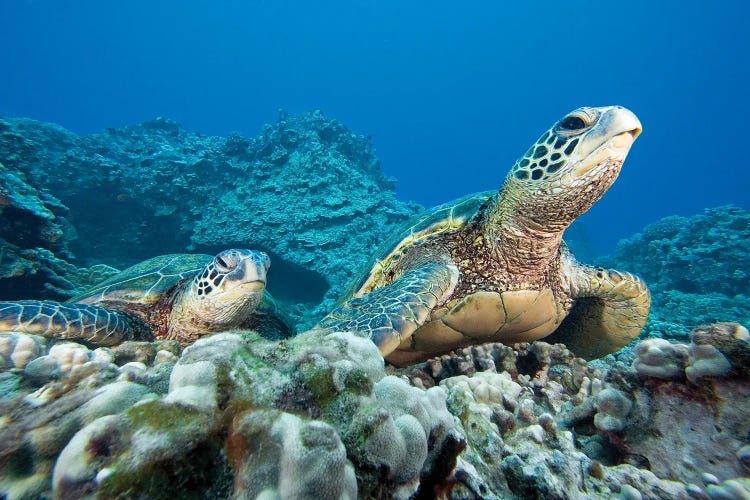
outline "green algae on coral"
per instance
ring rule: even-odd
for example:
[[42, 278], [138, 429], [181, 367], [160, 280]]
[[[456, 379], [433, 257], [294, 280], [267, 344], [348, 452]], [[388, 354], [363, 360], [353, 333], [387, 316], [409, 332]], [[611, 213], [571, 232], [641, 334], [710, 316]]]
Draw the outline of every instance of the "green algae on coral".
[[209, 413], [191, 406], [176, 404], [165, 404], [157, 399], [136, 405], [125, 411], [125, 416], [130, 420], [132, 425], [139, 426], [144, 426], [159, 432], [167, 432], [181, 430], [196, 426], [207, 425], [214, 419]]

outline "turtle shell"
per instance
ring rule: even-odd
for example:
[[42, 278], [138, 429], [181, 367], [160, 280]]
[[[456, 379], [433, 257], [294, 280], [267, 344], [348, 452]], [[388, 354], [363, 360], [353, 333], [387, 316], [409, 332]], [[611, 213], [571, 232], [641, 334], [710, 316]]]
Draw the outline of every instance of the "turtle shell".
[[208, 255], [198, 254], [168, 254], [149, 259], [124, 270], [118, 274], [96, 285], [84, 293], [70, 299], [69, 302], [74, 302], [86, 304], [97, 304], [103, 302], [110, 304], [149, 306], [155, 303], [181, 280], [195, 275], [199, 272], [211, 261], [212, 257]]
[[441, 235], [447, 234], [461, 230], [489, 199], [494, 195], [497, 191], [486, 191], [465, 196], [451, 202], [437, 206], [418, 215], [409, 220], [399, 231], [381, 245], [367, 264], [360, 278], [345, 293], [344, 300], [353, 297], [358, 297], [382, 285], [382, 278], [384, 274], [393, 263], [399, 260], [406, 250], [432, 240]]

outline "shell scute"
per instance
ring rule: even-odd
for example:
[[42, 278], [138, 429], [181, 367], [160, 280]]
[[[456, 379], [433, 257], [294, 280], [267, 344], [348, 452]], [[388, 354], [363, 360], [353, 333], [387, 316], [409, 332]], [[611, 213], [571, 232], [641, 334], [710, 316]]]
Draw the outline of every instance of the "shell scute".
[[500, 293], [480, 291], [466, 297], [458, 304], [443, 318], [443, 322], [450, 327], [460, 332], [465, 336], [472, 338], [492, 337], [506, 322], [506, 315]]
[[171, 254], [155, 257], [129, 267], [113, 277], [98, 284], [81, 294], [68, 301], [86, 304], [96, 304], [102, 302], [141, 305], [150, 305], [155, 303], [168, 291], [181, 280], [196, 275], [213, 258], [209, 255], [197, 254]]
[[362, 275], [346, 293], [344, 299], [361, 296], [375, 287], [393, 263], [399, 260], [408, 249], [436, 239], [445, 234], [449, 234], [461, 230], [470, 221], [496, 192], [491, 190], [466, 196], [452, 202], [437, 206], [414, 217], [402, 226], [401, 230], [396, 232], [380, 246], [366, 266]]

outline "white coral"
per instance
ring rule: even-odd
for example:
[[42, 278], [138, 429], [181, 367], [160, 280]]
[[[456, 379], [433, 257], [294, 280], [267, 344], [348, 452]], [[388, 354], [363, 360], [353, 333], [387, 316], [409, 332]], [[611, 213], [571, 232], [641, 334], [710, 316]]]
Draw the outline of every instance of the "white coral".
[[101, 365], [109, 365], [115, 363], [115, 358], [114, 354], [111, 349], [105, 347], [101, 347], [94, 350], [91, 354], [90, 361], [93, 363]]
[[6, 367], [22, 369], [31, 361], [39, 357], [43, 354], [45, 347], [45, 339], [39, 336], [21, 333], [3, 332], [0, 336], [0, 368]]
[[80, 344], [72, 342], [57, 343], [49, 350], [49, 355], [58, 361], [61, 377], [67, 377], [72, 375], [75, 370], [86, 363], [91, 359], [91, 350]]
[[218, 407], [217, 380], [217, 367], [209, 361], [199, 361], [199, 362], [182, 365], [178, 363], [171, 374], [169, 392], [164, 399], [165, 402], [183, 404], [208, 409], [212, 409]]
[[689, 351], [688, 365], [685, 369], [685, 373], [689, 381], [694, 383], [700, 379], [706, 377], [718, 377], [726, 375], [731, 369], [732, 365], [722, 353], [714, 346], [707, 344], [695, 345], [697, 344], [690, 344]]
[[681, 378], [688, 355], [688, 349], [686, 345], [682, 344], [674, 344], [664, 339], [658, 338], [649, 338], [638, 343], [635, 347], [636, 358], [633, 363], [633, 369], [642, 377], [652, 377], [662, 379], [674, 379]]
[[374, 385], [374, 395], [387, 416], [379, 425], [366, 444], [366, 454], [373, 463], [384, 465], [394, 473], [395, 483], [404, 483], [418, 476], [427, 457], [428, 443], [428, 436], [440, 439], [454, 427], [454, 421], [446, 406], [446, 391], [441, 387], [434, 387], [425, 391], [409, 385], [406, 381], [394, 376], [386, 376]]
[[594, 424], [600, 430], [608, 432], [618, 432], [625, 428], [627, 421], [627, 417], [632, 407], [632, 402], [620, 391], [612, 387], [608, 387], [600, 392], [597, 396], [597, 407], [598, 411], [594, 418]]
[[503, 397], [509, 400], [516, 401], [523, 387], [512, 380], [511, 376], [506, 372], [498, 373], [490, 371], [484, 372], [477, 372], [470, 377], [463, 375], [447, 378], [440, 382], [440, 385], [449, 390], [457, 387], [471, 394], [477, 402], [486, 403], [503, 403]]
[[52, 482], [55, 491], [59, 492], [62, 485], [69, 484], [90, 482], [96, 478], [100, 470], [97, 457], [88, 452], [93, 441], [106, 435], [115, 440], [119, 437], [118, 431], [122, 425], [122, 417], [118, 415], [106, 415], [95, 420], [76, 433], [59, 455], [54, 467]]
[[357, 498], [357, 485], [354, 470], [346, 455], [346, 450], [335, 429], [328, 424], [321, 421], [305, 421], [294, 415], [283, 413], [272, 427], [271, 434], [276, 442], [282, 447], [279, 471], [278, 493], [281, 498], [295, 498], [304, 499], [327, 498], [345, 500], [353, 500]]

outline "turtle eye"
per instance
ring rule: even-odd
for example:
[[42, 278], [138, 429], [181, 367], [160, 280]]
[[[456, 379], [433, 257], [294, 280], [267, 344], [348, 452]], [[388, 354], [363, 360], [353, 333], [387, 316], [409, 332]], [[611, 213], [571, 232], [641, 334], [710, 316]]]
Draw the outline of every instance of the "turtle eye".
[[571, 115], [564, 118], [559, 124], [561, 129], [573, 131], [584, 129], [588, 126], [587, 122], [579, 115]]
[[218, 270], [222, 272], [226, 272], [230, 271], [233, 266], [232, 267], [232, 262], [228, 262], [228, 260], [220, 255], [217, 255], [215, 259], [215, 263]]

